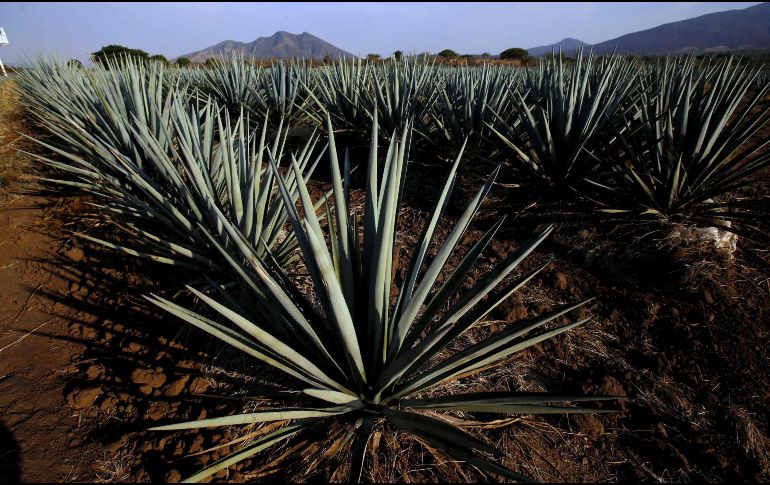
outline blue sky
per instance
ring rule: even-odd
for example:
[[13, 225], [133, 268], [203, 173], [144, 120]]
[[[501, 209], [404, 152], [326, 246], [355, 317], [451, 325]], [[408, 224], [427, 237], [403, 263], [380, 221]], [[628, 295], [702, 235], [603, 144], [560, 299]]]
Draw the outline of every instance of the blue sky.
[[65, 57], [86, 60], [89, 54], [108, 44], [121, 44], [171, 58], [204, 48], [224, 40], [249, 42], [280, 30], [296, 33], [309, 32], [353, 54], [362, 55], [373, 53], [388, 55], [395, 50], [407, 52], [435, 52], [449, 48], [461, 53], [498, 53], [509, 47], [531, 47], [555, 43], [565, 37], [577, 38], [588, 43], [596, 43], [628, 33], [713, 12], [749, 7], [759, 2], [661, 2], [469, 3], [127, 3], [0, 3], [0, 26], [5, 28], [11, 44], [0, 48], [0, 58], [11, 64], [20, 62], [26, 54], [57, 53]]

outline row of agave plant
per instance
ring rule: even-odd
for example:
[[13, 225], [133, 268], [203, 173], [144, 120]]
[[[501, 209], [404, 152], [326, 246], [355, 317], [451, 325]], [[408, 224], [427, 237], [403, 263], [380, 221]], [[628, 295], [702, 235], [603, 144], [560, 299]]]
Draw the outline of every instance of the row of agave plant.
[[587, 202], [589, 209], [605, 217], [683, 221], [727, 227], [736, 221], [749, 236], [765, 232], [767, 200], [731, 200], [728, 194], [749, 184], [753, 174], [770, 163], [770, 155], [762, 150], [768, 139], [755, 136], [770, 118], [766, 99], [770, 85], [766, 72], [732, 59], [698, 61], [694, 58], [670, 58], [653, 65], [615, 55], [598, 59], [580, 54], [570, 63], [557, 56], [549, 57], [536, 69], [447, 67], [433, 66], [416, 58], [384, 65], [345, 61], [312, 70], [307, 64], [280, 64], [271, 69], [259, 68], [235, 57], [210, 69], [186, 69], [169, 72], [170, 85], [182, 79], [204, 100], [211, 96], [237, 114], [241, 109], [259, 116], [269, 116], [274, 125], [284, 120], [293, 124], [312, 123], [322, 128], [326, 116], [331, 116], [336, 128], [366, 134], [376, 113], [384, 136], [412, 123], [419, 140], [434, 148], [449, 146], [456, 150], [470, 136], [469, 151], [501, 163], [519, 185], [537, 194], [554, 191], [561, 200]]
[[[467, 277], [503, 223], [501, 218], [450, 266], [500, 169], [492, 170], [444, 239], [437, 231], [448, 204], [466, 146], [459, 147], [407, 264], [395, 278], [394, 261], [400, 212], [415, 130], [408, 119], [387, 118], [395, 129], [381, 147], [379, 111], [372, 111], [363, 208], [351, 204], [351, 156], [337, 152], [331, 114], [325, 115], [326, 144], [315, 134], [296, 148], [287, 143], [288, 125], [279, 119], [274, 128], [268, 116], [202, 96], [195, 75], [127, 62], [89, 70], [71, 69], [58, 62], [40, 61], [16, 78], [24, 101], [43, 134], [35, 139], [44, 154], [35, 156], [50, 168], [48, 182], [85, 192], [94, 208], [118, 231], [106, 236], [82, 235], [94, 242], [155, 263], [191, 269], [186, 286], [200, 304], [193, 307], [160, 295], [144, 295], [149, 302], [285, 375], [286, 396], [285, 404], [242, 414], [160, 426], [154, 430], [174, 430], [280, 422], [286, 425], [243, 442], [230, 454], [187, 480], [199, 481], [307, 430], [336, 420], [350, 426], [350, 480], [362, 479], [369, 437], [384, 420], [483, 475], [526, 479], [500, 462], [502, 454], [492, 445], [442, 418], [443, 413], [526, 414], [609, 412], [600, 406], [577, 407], [573, 403], [606, 400], [614, 397], [567, 396], [503, 392], [447, 393], [450, 381], [465, 379], [502, 364], [514, 354], [585, 323], [588, 319], [568, 320], [570, 313], [587, 302], [576, 302], [531, 319], [515, 322], [463, 348], [461, 339], [505, 299], [536, 277], [546, 266], [518, 275], [523, 260], [553, 231], [549, 226], [467, 288]], [[320, 165], [329, 168], [332, 190], [313, 201], [307, 182]], [[292, 277], [299, 266], [310, 276], [310, 289]], [[394, 100], [383, 94], [385, 105]]]
[[279, 64], [271, 69], [257, 68], [236, 57], [197, 73], [196, 90], [205, 97], [212, 96], [229, 107], [272, 116], [273, 123], [289, 118], [295, 123], [310, 123], [322, 127], [326, 116], [332, 117], [336, 128], [365, 135], [376, 115], [384, 137], [413, 123], [416, 143], [435, 150], [450, 147], [454, 152], [468, 139], [467, 151], [480, 158], [500, 163], [518, 186], [537, 198], [547, 191], [558, 202], [572, 203], [601, 218], [683, 222], [718, 227], [752, 237], [769, 234], [767, 198], [739, 199], [730, 195], [751, 183], [751, 176], [770, 163], [770, 152], [763, 150], [769, 138], [756, 135], [770, 119], [770, 106], [767, 102], [770, 80], [764, 71], [736, 58], [699, 60], [693, 57], [671, 57], [653, 64], [617, 55], [596, 58], [579, 52], [574, 61], [555, 56], [544, 59], [537, 68], [436, 66], [416, 58], [384, 64], [342, 61], [315, 70], [300, 64]]

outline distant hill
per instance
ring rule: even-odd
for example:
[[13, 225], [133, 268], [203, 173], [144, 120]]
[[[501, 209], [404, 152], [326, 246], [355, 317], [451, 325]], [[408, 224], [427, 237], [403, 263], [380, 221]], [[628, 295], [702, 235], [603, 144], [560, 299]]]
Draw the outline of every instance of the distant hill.
[[540, 57], [553, 51], [558, 52], [561, 47], [562, 54], [569, 55], [574, 53], [578, 47], [582, 45], [586, 51], [590, 48], [590, 45], [583, 42], [577, 39], [571, 38], [565, 38], [555, 44], [545, 46], [533, 47], [527, 49], [529, 55], [535, 57]]
[[611, 53], [615, 48], [621, 53], [644, 54], [676, 54], [714, 52], [740, 50], [770, 49], [770, 3], [763, 3], [745, 9], [724, 11], [705, 15], [690, 19], [666, 24], [653, 28], [628, 34], [594, 45], [594, 52], [601, 54]]
[[328, 55], [334, 58], [341, 57], [354, 57], [353, 55], [307, 32], [298, 35], [280, 31], [269, 37], [261, 37], [250, 43], [246, 43], [229, 40], [224, 41], [210, 47], [181, 56], [189, 59], [194, 62], [203, 62], [210, 57], [228, 56], [235, 54], [240, 54], [247, 58], [267, 59], [272, 58], [315, 58], [320, 59]]

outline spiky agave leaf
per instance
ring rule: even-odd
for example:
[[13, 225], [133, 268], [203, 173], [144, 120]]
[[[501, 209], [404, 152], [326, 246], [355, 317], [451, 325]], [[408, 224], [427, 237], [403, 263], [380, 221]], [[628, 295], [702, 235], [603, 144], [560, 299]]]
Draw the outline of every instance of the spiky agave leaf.
[[[517, 323], [437, 363], [435, 357], [487, 315], [495, 307], [537, 274], [543, 267], [509, 283], [501, 284], [552, 230], [547, 228], [492, 270], [471, 289], [460, 293], [461, 284], [500, 225], [494, 225], [449, 273], [441, 286], [436, 284], [491, 187], [497, 172], [491, 174], [439, 247], [436, 255], [427, 266], [427, 250], [435, 243], [437, 224], [445, 209], [462, 155], [462, 149], [454, 162], [416, 246], [401, 285], [396, 285], [392, 269], [400, 203], [404, 188], [411, 135], [410, 127], [390, 138], [382, 168], [379, 162], [379, 128], [374, 118], [363, 215], [349, 207], [348, 163], [340, 165], [329, 118], [328, 127], [333, 209], [325, 229], [315, 212], [300, 165], [293, 160], [291, 168], [297, 182], [299, 208], [293, 204], [290, 187], [279, 178], [279, 187], [321, 310], [317, 312], [279, 267], [232, 257], [231, 264], [260, 298], [259, 309], [235, 308], [227, 303], [224, 289], [211, 296], [194, 291], [226, 325], [156, 296], [149, 297], [156, 305], [312, 387], [303, 392], [330, 407], [311, 412], [343, 413], [359, 420], [352, 473], [359, 476], [368, 439], [375, 421], [385, 420], [456, 458], [460, 457], [487, 473], [521, 479], [519, 475], [488, 459], [501, 454], [487, 443], [439, 419], [426, 415], [426, 411], [455, 411], [534, 414], [596, 411], [586, 408], [566, 406], [562, 403], [589, 399], [510, 393], [489, 393], [413, 399], [408, 397], [452, 380], [498, 365], [510, 355], [584, 323], [584, 319], [565, 325], [554, 325], [555, 320], [585, 303], [572, 304], [536, 319]], [[255, 418], [246, 415], [220, 418], [228, 423]], [[246, 243], [235, 225], [229, 224], [228, 233]], [[275, 176], [280, 173], [273, 157], [270, 164]]]

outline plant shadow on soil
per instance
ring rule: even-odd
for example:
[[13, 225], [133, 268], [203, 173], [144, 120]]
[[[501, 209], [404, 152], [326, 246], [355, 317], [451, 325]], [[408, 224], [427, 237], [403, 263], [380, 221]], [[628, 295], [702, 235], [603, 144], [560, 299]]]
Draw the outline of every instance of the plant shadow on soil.
[[19, 468], [21, 457], [19, 447], [11, 431], [0, 421], [0, 482], [5, 483], [19, 483], [21, 479], [21, 473]]
[[[174, 268], [171, 278], [168, 268], [145, 263], [94, 244], [84, 245], [64, 231], [59, 230], [59, 251], [46, 258], [26, 260], [46, 267], [53, 279], [62, 282], [54, 287], [38, 289], [37, 294], [54, 305], [54, 316], [69, 322], [70, 336], [54, 336], [41, 331], [32, 333], [77, 342], [86, 350], [70, 363], [64, 375], [63, 394], [67, 404], [81, 414], [82, 439], [98, 442], [108, 450], [97, 476], [122, 481], [175, 481], [199, 471], [219, 457], [222, 451], [187, 457], [234, 438], [227, 430], [211, 429], [177, 433], [146, 431], [152, 426], [233, 414], [243, 410], [246, 399], [233, 396], [244, 394], [267, 399], [283, 395], [283, 379], [270, 368], [229, 349], [217, 340], [171, 317], [142, 298], [142, 294], [157, 293], [167, 296], [184, 290], [183, 282], [195, 280], [196, 275]], [[78, 220], [79, 201], [70, 201], [58, 218], [62, 227]], [[291, 478], [277, 469], [271, 477], [279, 480]], [[184, 295], [176, 303], [194, 306], [192, 301]], [[251, 465], [250, 459], [237, 466], [235, 470]]]

